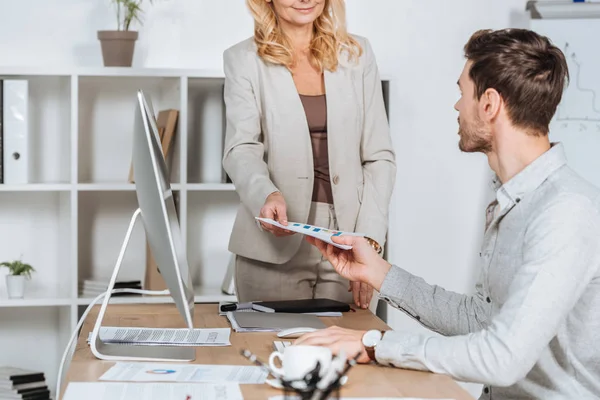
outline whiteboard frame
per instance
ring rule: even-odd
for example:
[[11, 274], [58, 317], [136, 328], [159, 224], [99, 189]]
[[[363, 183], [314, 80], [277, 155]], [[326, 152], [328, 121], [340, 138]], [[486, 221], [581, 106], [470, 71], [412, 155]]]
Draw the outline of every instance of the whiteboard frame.
[[543, 1], [531, 0], [527, 2], [526, 10], [530, 12], [532, 19], [575, 19], [584, 18], [589, 19], [600, 18], [600, 2], [581, 2], [549, 0]]

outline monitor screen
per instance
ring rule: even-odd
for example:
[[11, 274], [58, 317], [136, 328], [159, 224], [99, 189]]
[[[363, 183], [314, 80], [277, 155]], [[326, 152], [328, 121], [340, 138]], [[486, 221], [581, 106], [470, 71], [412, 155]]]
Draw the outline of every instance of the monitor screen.
[[191, 275], [183, 242], [176, 208], [168, 171], [159, 138], [158, 130], [152, 105], [143, 92], [139, 91], [137, 97], [137, 103], [134, 129], [133, 152], [133, 169], [138, 203], [141, 210], [141, 216], [149, 245], [160, 272], [170, 292], [171, 296], [189, 328], [193, 328], [194, 289], [191, 280]]

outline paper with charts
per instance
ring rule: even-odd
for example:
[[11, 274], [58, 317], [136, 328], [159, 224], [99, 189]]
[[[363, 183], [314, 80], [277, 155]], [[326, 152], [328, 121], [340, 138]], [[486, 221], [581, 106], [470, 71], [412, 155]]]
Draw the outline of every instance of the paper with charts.
[[256, 366], [218, 365], [180, 364], [148, 363], [138, 362], [117, 362], [98, 379], [104, 381], [154, 382], [174, 382], [197, 383], [227, 383], [250, 384], [264, 384], [268, 374], [263, 368]]
[[[128, 327], [101, 327], [99, 334], [101, 340], [106, 343], [123, 343], [139, 345], [154, 346], [230, 346], [230, 328], [217, 328], [213, 329], [199, 328], [191, 330], [186, 328], [150, 328]], [[90, 332], [88, 338], [88, 344], [91, 340], [92, 332]]]
[[345, 231], [332, 230], [307, 224], [295, 222], [288, 222], [287, 227], [274, 220], [268, 218], [254, 217], [258, 220], [290, 231], [314, 237], [342, 249], [348, 250], [352, 248], [352, 246], [339, 244], [332, 241], [331, 238], [334, 236], [346, 235], [363, 237], [366, 235], [362, 233], [344, 232]]

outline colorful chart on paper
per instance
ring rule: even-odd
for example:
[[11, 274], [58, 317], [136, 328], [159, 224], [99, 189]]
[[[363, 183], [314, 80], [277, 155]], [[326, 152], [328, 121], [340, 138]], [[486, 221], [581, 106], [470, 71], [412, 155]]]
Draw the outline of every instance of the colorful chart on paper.
[[364, 237], [366, 235], [362, 233], [349, 232], [334, 230], [332, 230], [325, 228], [297, 222], [288, 222], [288, 226], [285, 226], [272, 219], [256, 217], [257, 220], [291, 231], [302, 234], [314, 237], [342, 249], [348, 250], [353, 247], [348, 245], [343, 245], [333, 242], [331, 238], [335, 236], [348, 235]]

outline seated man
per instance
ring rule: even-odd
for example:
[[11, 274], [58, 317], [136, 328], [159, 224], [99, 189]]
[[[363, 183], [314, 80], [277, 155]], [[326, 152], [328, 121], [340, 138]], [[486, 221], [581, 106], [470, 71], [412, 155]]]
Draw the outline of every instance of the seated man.
[[320, 241], [309, 238], [331, 262], [339, 274], [350, 280], [368, 283], [381, 293], [383, 299], [441, 335], [425, 335], [394, 331], [382, 333], [377, 331], [361, 332], [335, 327], [305, 335], [297, 340], [296, 344], [329, 346], [334, 352], [344, 349], [350, 356], [360, 354], [359, 362], [375, 361], [383, 365], [446, 374], [456, 379], [485, 384], [481, 399], [581, 399], [600, 398], [600, 191], [577, 175], [567, 164], [562, 145], [548, 140], [549, 124], [561, 99], [568, 73], [564, 54], [546, 38], [530, 31], [513, 29], [496, 31], [479, 31], [472, 36], [465, 47], [466, 64], [458, 82], [462, 95], [455, 107], [459, 114], [459, 147], [463, 152], [483, 152], [495, 174], [496, 199], [486, 209], [486, 228], [480, 256], [481, 273], [474, 296], [457, 294], [433, 285], [380, 258], [362, 238], [340, 237], [337, 242], [353, 246], [352, 250], [344, 251]]

